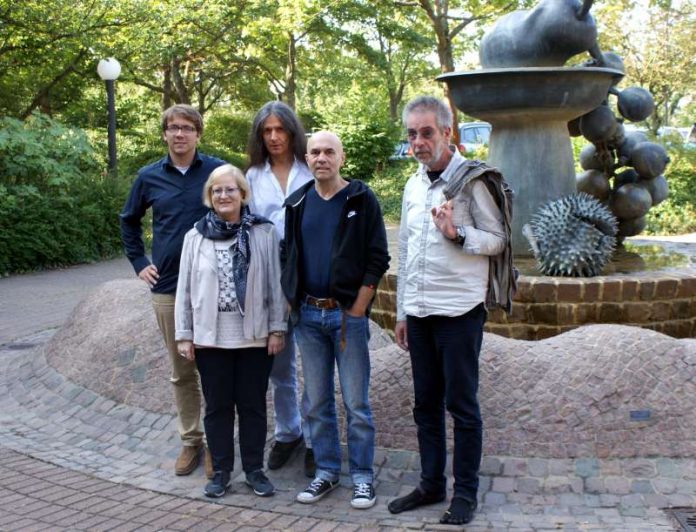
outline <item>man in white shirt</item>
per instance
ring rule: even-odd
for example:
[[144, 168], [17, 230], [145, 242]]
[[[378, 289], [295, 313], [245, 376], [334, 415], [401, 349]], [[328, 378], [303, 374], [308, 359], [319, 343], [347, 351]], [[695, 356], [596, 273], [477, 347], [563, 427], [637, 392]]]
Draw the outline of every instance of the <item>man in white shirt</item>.
[[[247, 148], [249, 162], [245, 173], [251, 189], [250, 211], [272, 220], [280, 240], [284, 237], [285, 211], [283, 205], [287, 197], [307, 182], [314, 179], [305, 162], [306, 140], [304, 128], [291, 108], [282, 102], [272, 101], [262, 106], [255, 116]], [[305, 474], [314, 479], [315, 467], [308, 427], [303, 422], [297, 399], [297, 384], [295, 360], [295, 345], [293, 331], [289, 328], [284, 350], [275, 357], [270, 379], [272, 385], [275, 417], [274, 443], [269, 454], [268, 469], [278, 469], [286, 463], [294, 450], [304, 439], [306, 447], [305, 460]], [[306, 395], [303, 395], [303, 411], [306, 411]]]
[[508, 238], [503, 215], [483, 178], [465, 181], [459, 192], [448, 201], [443, 193], [449, 182], [460, 177], [467, 162], [450, 143], [452, 118], [450, 108], [437, 98], [421, 96], [409, 102], [404, 109], [403, 118], [414, 157], [421, 163], [416, 173], [409, 178], [404, 190], [399, 237], [396, 340], [399, 346], [410, 352], [414, 384], [415, 405], [413, 411], [417, 429], [422, 472], [419, 486], [409, 494], [391, 501], [387, 508], [394, 514], [445, 500], [446, 494], [445, 464], [446, 460], [445, 406], [454, 419], [454, 447], [453, 462], [454, 492], [451, 504], [439, 522], [447, 524], [464, 524], [470, 522], [477, 505], [478, 475], [482, 449], [482, 424], [477, 396], [479, 371], [478, 360], [487, 313], [485, 303], [487, 299], [490, 257], [504, 252]]

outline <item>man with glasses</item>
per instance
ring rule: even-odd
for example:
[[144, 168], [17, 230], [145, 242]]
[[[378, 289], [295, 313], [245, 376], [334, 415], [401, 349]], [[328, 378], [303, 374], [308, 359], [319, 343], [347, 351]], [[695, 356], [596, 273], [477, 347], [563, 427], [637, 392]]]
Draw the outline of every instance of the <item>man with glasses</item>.
[[[140, 169], [120, 215], [121, 237], [126, 254], [139, 278], [150, 287], [155, 315], [169, 355], [178, 421], [178, 429], [182, 442], [182, 449], [175, 463], [175, 475], [189, 475], [198, 466], [204, 446], [200, 420], [201, 394], [199, 378], [195, 363], [178, 354], [175, 338], [174, 309], [180, 259], [184, 235], [208, 210], [202, 200], [203, 186], [212, 170], [226, 162], [200, 153], [196, 149], [203, 130], [203, 121], [199, 112], [189, 105], [177, 104], [164, 111], [161, 118], [162, 137], [168, 148], [168, 154], [161, 159]], [[142, 233], [142, 220], [148, 208], [152, 208], [152, 261], [146, 256]], [[213, 475], [211, 458], [205, 448], [205, 472], [210, 479]]]
[[396, 340], [399, 346], [410, 353], [414, 385], [415, 403], [413, 413], [416, 425], [421, 464], [421, 481], [413, 492], [390, 501], [389, 512], [398, 513], [445, 500], [446, 494], [446, 453], [445, 408], [453, 416], [454, 432], [453, 475], [454, 491], [450, 506], [439, 521], [444, 524], [465, 524], [472, 520], [477, 505], [478, 473], [482, 450], [482, 423], [477, 395], [479, 374], [478, 362], [488, 305], [497, 304], [508, 309], [514, 284], [511, 260], [509, 190], [497, 171], [477, 161], [466, 161], [450, 143], [452, 118], [450, 108], [437, 98], [422, 96], [411, 100], [404, 108], [403, 119], [414, 156], [420, 163], [417, 172], [410, 177], [404, 189], [399, 240]]

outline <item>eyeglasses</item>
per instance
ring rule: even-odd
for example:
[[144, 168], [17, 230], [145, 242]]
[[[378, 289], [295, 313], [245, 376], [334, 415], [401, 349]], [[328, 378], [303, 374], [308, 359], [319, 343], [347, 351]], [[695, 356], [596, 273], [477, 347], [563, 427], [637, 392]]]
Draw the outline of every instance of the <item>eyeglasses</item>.
[[166, 132], [178, 134], [180, 132], [186, 134], [191, 134], [197, 131], [195, 127], [187, 125], [179, 126], [181, 125], [170, 125], [166, 127]]
[[431, 128], [427, 127], [419, 131], [412, 129], [407, 130], [407, 138], [412, 141], [417, 139], [419, 134], [423, 139], [428, 140], [434, 137], [436, 130]]
[[211, 192], [212, 192], [213, 196], [217, 197], [221, 197], [224, 192], [227, 196], [231, 196], [236, 192], [240, 190], [240, 188], [238, 187], [226, 187], [222, 188], [213, 188]]

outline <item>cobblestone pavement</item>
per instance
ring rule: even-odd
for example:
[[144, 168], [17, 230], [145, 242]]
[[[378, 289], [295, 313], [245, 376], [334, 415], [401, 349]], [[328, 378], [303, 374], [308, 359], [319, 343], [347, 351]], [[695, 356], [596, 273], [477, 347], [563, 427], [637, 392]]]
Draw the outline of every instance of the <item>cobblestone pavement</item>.
[[[109, 279], [133, 275], [123, 259], [62, 270], [0, 279], [0, 530], [319, 530], [458, 529], [436, 523], [447, 505], [443, 503], [395, 517], [387, 512], [386, 504], [392, 497], [409, 491], [418, 481], [418, 458], [414, 452], [378, 449], [375, 462], [378, 504], [366, 512], [350, 509], [348, 479], [342, 478], [343, 487], [313, 506], [294, 503], [294, 494], [308, 482], [301, 474], [301, 452], [288, 467], [269, 473], [279, 491], [273, 498], [256, 498], [245, 485], [237, 469], [230, 494], [214, 503], [200, 494], [205, 480], [200, 469], [189, 477], [175, 477], [172, 472], [178, 444], [173, 416], [116, 403], [68, 380], [46, 363], [42, 348], [76, 303], [91, 287]], [[598, 465], [590, 461], [570, 463], [558, 460], [485, 457], [482, 469], [480, 510], [467, 530], [629, 530], [648, 531], [677, 530], [661, 507], [696, 505], [696, 467], [692, 461], [643, 461], [633, 464], [639, 475], [627, 478], [619, 462]], [[606, 478], [597, 477], [598, 469], [607, 465], [616, 469]]]

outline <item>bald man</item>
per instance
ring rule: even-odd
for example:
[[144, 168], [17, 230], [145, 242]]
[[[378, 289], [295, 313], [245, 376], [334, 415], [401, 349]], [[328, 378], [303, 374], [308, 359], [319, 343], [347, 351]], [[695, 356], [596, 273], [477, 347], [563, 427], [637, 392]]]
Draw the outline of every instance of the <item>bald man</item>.
[[353, 484], [351, 507], [361, 509], [372, 507], [376, 500], [373, 484], [374, 429], [368, 395], [370, 368], [368, 345], [368, 315], [377, 285], [388, 268], [389, 260], [385, 228], [379, 205], [372, 191], [362, 181], [345, 179], [339, 174], [345, 158], [341, 142], [334, 133], [323, 131], [314, 134], [308, 141], [306, 160], [314, 179], [295, 192], [286, 200], [285, 237], [283, 244], [284, 265], [282, 276], [283, 289], [291, 307], [291, 318], [296, 325], [296, 338], [301, 353], [305, 388], [308, 398], [307, 415], [316, 463], [316, 478], [296, 498], [297, 502], [309, 504], [319, 500], [337, 487], [341, 470], [341, 455], [334, 397], [334, 367], [337, 363], [342, 396], [347, 412], [347, 437], [349, 457], [349, 470]]

